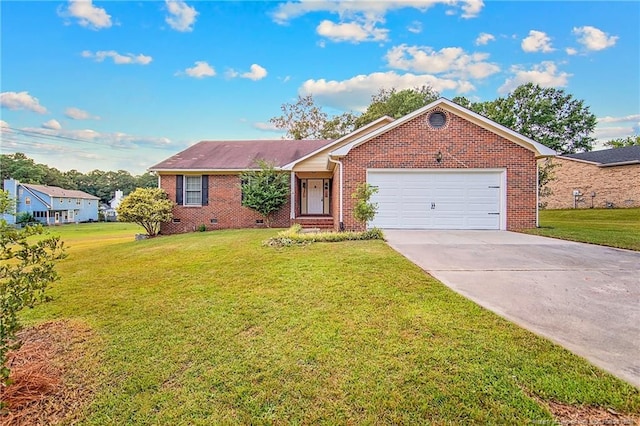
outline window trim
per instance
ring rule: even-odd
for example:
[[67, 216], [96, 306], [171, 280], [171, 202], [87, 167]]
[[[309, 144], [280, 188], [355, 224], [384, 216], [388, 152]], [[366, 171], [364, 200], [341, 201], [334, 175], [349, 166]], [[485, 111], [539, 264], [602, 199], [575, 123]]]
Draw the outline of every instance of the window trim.
[[[202, 206], [202, 181], [203, 175], [184, 175], [184, 182], [183, 186], [184, 194], [183, 198], [185, 206]], [[198, 181], [197, 190], [192, 189], [188, 189], [188, 183], [189, 179], [193, 179], [197, 177]], [[188, 195], [191, 194], [193, 199], [196, 198], [192, 196], [196, 193], [198, 194], [197, 198], [197, 202], [189, 202], [189, 198]]]

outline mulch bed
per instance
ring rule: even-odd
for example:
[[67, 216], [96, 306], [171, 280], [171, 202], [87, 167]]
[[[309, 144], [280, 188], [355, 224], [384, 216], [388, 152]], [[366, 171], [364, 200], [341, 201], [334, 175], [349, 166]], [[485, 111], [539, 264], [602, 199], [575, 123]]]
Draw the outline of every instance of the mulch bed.
[[78, 361], [84, 356], [86, 348], [81, 348], [93, 338], [93, 334], [87, 326], [69, 321], [58, 321], [45, 323], [35, 327], [28, 328], [20, 332], [18, 336], [23, 345], [9, 354], [9, 366], [11, 370], [10, 383], [7, 387], [0, 385], [0, 398], [7, 406], [0, 414], [0, 425], [54, 425], [63, 422], [72, 423], [74, 418], [91, 398], [92, 390], [87, 384], [91, 383], [88, 371], [80, 369]]

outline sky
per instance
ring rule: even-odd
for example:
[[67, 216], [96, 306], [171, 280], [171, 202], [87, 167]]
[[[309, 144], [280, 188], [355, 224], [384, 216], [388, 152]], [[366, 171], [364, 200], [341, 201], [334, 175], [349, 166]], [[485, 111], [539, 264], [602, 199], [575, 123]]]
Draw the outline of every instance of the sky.
[[283, 134], [268, 121], [281, 113], [281, 104], [295, 102], [298, 96], [311, 94], [327, 113], [362, 112], [381, 88], [404, 89], [428, 84], [448, 99], [460, 95], [477, 102], [505, 96], [518, 85], [530, 82], [563, 90], [583, 102], [598, 119], [596, 150], [605, 140], [640, 134], [640, 1], [492, 1], [488, 0], [326, 1], [253, 2], [241, 1], [1, 1], [0, 108], [1, 154], [21, 153], [61, 171], [126, 170], [136, 175], [200, 140], [280, 139]]

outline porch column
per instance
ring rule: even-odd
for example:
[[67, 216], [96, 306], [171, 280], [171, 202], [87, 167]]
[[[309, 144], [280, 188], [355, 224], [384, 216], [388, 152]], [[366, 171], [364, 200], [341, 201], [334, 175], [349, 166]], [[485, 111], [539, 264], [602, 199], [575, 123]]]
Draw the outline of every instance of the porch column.
[[295, 219], [295, 188], [296, 190], [295, 183], [295, 174], [292, 170], [290, 176], [290, 190], [291, 194], [290, 209], [290, 217], [291, 219]]

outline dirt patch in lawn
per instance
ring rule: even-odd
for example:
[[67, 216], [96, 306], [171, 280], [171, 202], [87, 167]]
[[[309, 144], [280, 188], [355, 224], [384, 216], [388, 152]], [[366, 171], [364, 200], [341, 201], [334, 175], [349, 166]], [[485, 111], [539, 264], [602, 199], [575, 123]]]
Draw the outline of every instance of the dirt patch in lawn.
[[547, 407], [554, 417], [558, 424], [563, 425], [625, 425], [640, 426], [640, 416], [619, 413], [614, 410], [601, 407], [583, 406], [566, 404], [553, 401], [545, 401], [538, 398], [534, 397], [539, 403]]
[[97, 356], [91, 356], [96, 347], [94, 334], [88, 326], [82, 323], [69, 321], [46, 322], [40, 325], [22, 330], [18, 336], [23, 345], [9, 354], [10, 384], [6, 387], [0, 385], [0, 398], [7, 406], [0, 414], [0, 423], [4, 425], [51, 425], [63, 422], [72, 423], [92, 396], [92, 386], [96, 364], [88, 364], [87, 359], [92, 363], [97, 363]]

